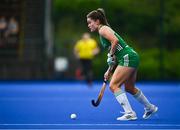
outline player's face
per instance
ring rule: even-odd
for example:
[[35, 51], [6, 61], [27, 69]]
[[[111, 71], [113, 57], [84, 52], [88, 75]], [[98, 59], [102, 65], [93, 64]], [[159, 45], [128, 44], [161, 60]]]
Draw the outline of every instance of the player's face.
[[99, 23], [97, 19], [96, 21], [90, 18], [87, 18], [88, 28], [89, 28], [91, 32], [97, 31], [98, 29]]

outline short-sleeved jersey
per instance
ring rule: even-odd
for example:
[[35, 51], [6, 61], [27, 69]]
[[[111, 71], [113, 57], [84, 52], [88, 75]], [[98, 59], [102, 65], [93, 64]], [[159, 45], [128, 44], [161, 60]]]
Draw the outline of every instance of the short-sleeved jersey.
[[[126, 42], [122, 39], [120, 35], [119, 35], [115, 32], [114, 34], [118, 39], [119, 42], [118, 43], [116, 46], [115, 56], [116, 56], [118, 64], [122, 66], [134, 67], [137, 68], [139, 64], [139, 57], [137, 53], [132, 49], [134, 48], [129, 47]], [[111, 45], [110, 41], [105, 38], [104, 37], [100, 35], [100, 39], [101, 43], [104, 48], [110, 49]]]
[[[119, 42], [118, 43], [119, 48], [117, 49], [121, 49], [126, 47], [127, 45], [125, 41], [116, 33], [113, 34], [118, 38]], [[100, 40], [103, 47], [106, 48], [111, 46], [111, 43], [109, 42], [110, 41], [100, 35]]]
[[92, 59], [94, 57], [93, 52], [93, 50], [97, 48], [97, 42], [93, 39], [88, 39], [86, 40], [80, 40], [76, 43], [75, 48], [78, 54], [81, 59]]

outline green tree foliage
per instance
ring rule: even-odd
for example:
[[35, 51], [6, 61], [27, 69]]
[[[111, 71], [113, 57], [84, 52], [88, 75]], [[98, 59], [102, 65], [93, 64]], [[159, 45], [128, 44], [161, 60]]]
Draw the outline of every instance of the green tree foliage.
[[[139, 70], [139, 79], [143, 80], [144, 79], [148, 80], [171, 79], [180, 80], [180, 70], [179, 68], [180, 64], [179, 60], [180, 54], [180, 39], [179, 35], [180, 31], [180, 0], [53, 0], [53, 18], [55, 33], [55, 41], [56, 55], [59, 56], [63, 55], [68, 57], [69, 59], [73, 59], [73, 47], [75, 42], [80, 38], [82, 33], [88, 31], [86, 20], [86, 16], [88, 12], [97, 8], [101, 7], [105, 9], [108, 20], [113, 29], [119, 33], [128, 43], [128, 44], [134, 48], [139, 52], [141, 59], [141, 64]], [[106, 53], [102, 50], [100, 54], [99, 54], [94, 61], [94, 65], [95, 77], [101, 78], [106, 68], [106, 65], [103, 69], [104, 64], [106, 64]], [[93, 32], [93, 36], [98, 42], [99, 40], [97, 34]], [[161, 74], [163, 69], [163, 75]]]

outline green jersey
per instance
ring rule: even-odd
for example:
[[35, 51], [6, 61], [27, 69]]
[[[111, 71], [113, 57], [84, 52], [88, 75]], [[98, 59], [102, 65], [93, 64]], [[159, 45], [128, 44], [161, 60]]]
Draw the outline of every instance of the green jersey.
[[[113, 34], [118, 38], [119, 41], [117, 45], [116, 44], [116, 48], [115, 55], [117, 59], [118, 65], [124, 66], [137, 68], [139, 64], [139, 57], [137, 53], [132, 49], [134, 48], [129, 47], [125, 41], [121, 38], [121, 36], [116, 33]], [[101, 43], [104, 48], [110, 49], [111, 45], [110, 41], [105, 38], [104, 37], [100, 35], [100, 39]]]

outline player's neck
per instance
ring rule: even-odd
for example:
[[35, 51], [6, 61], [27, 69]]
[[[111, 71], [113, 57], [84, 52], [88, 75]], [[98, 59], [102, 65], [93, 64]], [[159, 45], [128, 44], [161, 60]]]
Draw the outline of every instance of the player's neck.
[[101, 24], [98, 26], [98, 32], [102, 26], [105, 26]]

